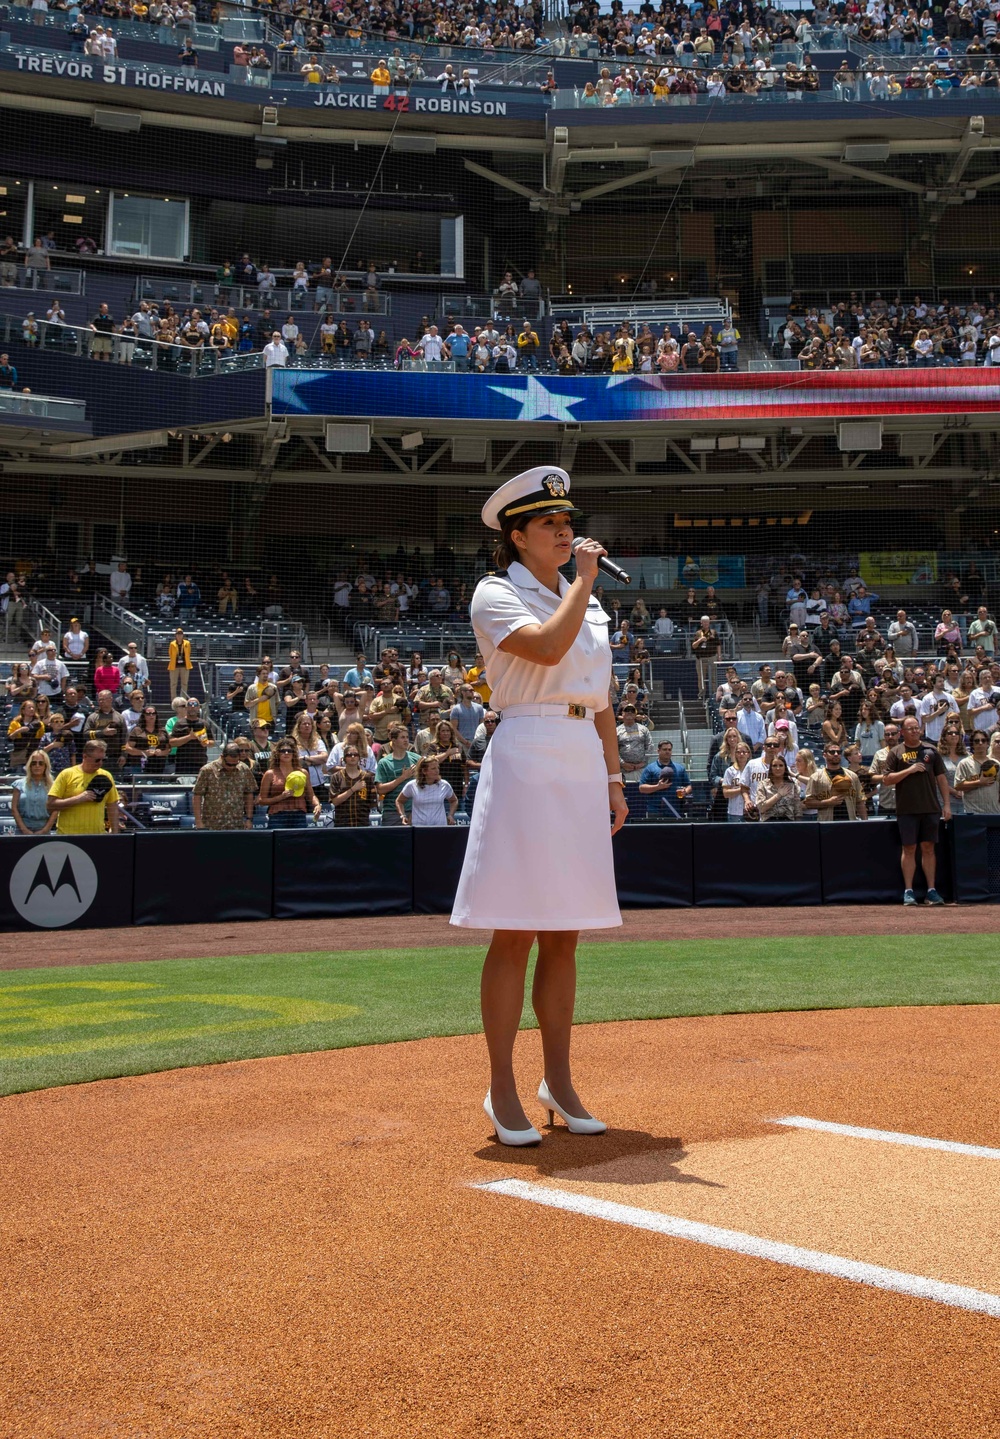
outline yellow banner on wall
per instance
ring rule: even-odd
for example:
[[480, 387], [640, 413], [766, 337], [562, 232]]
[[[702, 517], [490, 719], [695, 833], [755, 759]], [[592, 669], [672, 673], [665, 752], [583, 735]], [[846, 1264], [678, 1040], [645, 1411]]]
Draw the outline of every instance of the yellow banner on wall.
[[938, 578], [937, 555], [935, 551], [882, 551], [860, 553], [860, 575], [868, 585], [877, 590], [879, 586], [934, 583]]

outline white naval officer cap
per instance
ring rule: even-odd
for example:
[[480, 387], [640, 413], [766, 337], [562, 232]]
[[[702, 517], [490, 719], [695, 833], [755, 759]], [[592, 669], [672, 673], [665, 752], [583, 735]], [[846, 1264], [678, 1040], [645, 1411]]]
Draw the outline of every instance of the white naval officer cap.
[[500, 531], [506, 518], [523, 517], [525, 522], [544, 512], [578, 514], [583, 513], [568, 501], [571, 484], [569, 473], [557, 466], [543, 465], [531, 468], [507, 482], [493, 493], [482, 509], [482, 518], [487, 527]]

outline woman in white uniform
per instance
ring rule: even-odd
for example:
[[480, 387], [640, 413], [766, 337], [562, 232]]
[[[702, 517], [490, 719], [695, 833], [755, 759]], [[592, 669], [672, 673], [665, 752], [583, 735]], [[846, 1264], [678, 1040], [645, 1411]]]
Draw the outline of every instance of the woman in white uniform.
[[484, 523], [501, 533], [494, 560], [505, 573], [486, 576], [475, 589], [470, 615], [492, 689], [491, 706], [503, 715], [483, 761], [463, 869], [450, 923], [494, 931], [482, 974], [481, 1003], [492, 1077], [484, 1108], [503, 1144], [538, 1144], [542, 1136], [529, 1122], [514, 1084], [513, 1050], [523, 1008], [526, 968], [534, 939], [539, 943], [531, 1000], [541, 1031], [545, 1072], [537, 1095], [551, 1122], [558, 1112], [573, 1133], [600, 1133], [607, 1127], [588, 1113], [573, 1087], [570, 1064], [578, 930], [620, 925], [610, 838], [627, 818], [613, 712], [608, 703], [611, 663], [607, 615], [592, 594], [603, 546], [587, 538], [576, 551], [576, 577], [571, 583], [558, 572], [572, 557], [570, 478], [563, 469], [536, 467], [502, 486], [483, 507]]

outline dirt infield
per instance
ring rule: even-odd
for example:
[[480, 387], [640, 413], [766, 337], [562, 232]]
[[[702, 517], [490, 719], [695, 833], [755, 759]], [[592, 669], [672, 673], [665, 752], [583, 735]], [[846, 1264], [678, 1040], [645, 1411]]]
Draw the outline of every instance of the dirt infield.
[[[860, 1140], [799, 1141], [768, 1121], [789, 1114], [990, 1146], [1000, 1145], [995, 1079], [997, 1006], [720, 1017], [584, 1026], [576, 1036], [580, 1089], [612, 1129], [597, 1139], [548, 1131], [539, 1150], [507, 1151], [492, 1141], [481, 1108], [485, 1069], [481, 1038], [469, 1037], [252, 1061], [19, 1095], [2, 1101], [0, 1179], [5, 1197], [0, 1285], [0, 1434], [6, 1439], [405, 1439], [426, 1434], [454, 1439], [846, 1439], [997, 1439], [1000, 1319], [469, 1187], [509, 1177], [626, 1197], [630, 1205], [767, 1227], [775, 1240], [839, 1245], [858, 1261], [904, 1264], [964, 1284], [1000, 1273], [995, 1226], [979, 1235], [963, 1174], [996, 1191], [991, 1158], [951, 1160]], [[287, 926], [267, 925], [268, 949], [331, 947], [330, 924], [291, 944]], [[671, 938], [715, 922], [721, 937], [737, 913], [669, 914]], [[537, 1033], [517, 1041], [523, 1092], [541, 1077]], [[901, 932], [967, 917], [952, 911], [890, 916]], [[781, 911], [765, 921], [800, 934], [809, 911]], [[438, 943], [445, 927], [432, 921], [406, 942]], [[807, 1204], [826, 1195], [813, 1226]], [[192, 953], [194, 930], [175, 932]], [[86, 937], [62, 935], [67, 950]]]
[[[489, 932], [453, 928], [445, 916], [409, 916], [314, 920], [273, 920], [257, 923], [236, 923], [9, 934], [0, 936], [0, 969], [71, 965], [263, 953], [296, 953], [407, 947], [474, 946], [488, 943]], [[815, 907], [654, 909], [625, 911], [623, 928], [583, 933], [586, 942], [624, 943], [635, 940], [717, 939], [730, 942], [746, 935], [807, 936], [870, 934], [981, 934], [992, 926], [989, 912], [980, 907], [910, 908], [860, 905]]]

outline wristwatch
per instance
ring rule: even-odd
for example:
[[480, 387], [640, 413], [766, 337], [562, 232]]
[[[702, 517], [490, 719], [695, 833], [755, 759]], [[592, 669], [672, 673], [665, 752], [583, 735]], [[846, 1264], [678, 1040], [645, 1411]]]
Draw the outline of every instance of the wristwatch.
[[620, 771], [619, 772], [608, 774], [607, 779], [608, 783], [616, 783], [623, 784], [623, 777]]

